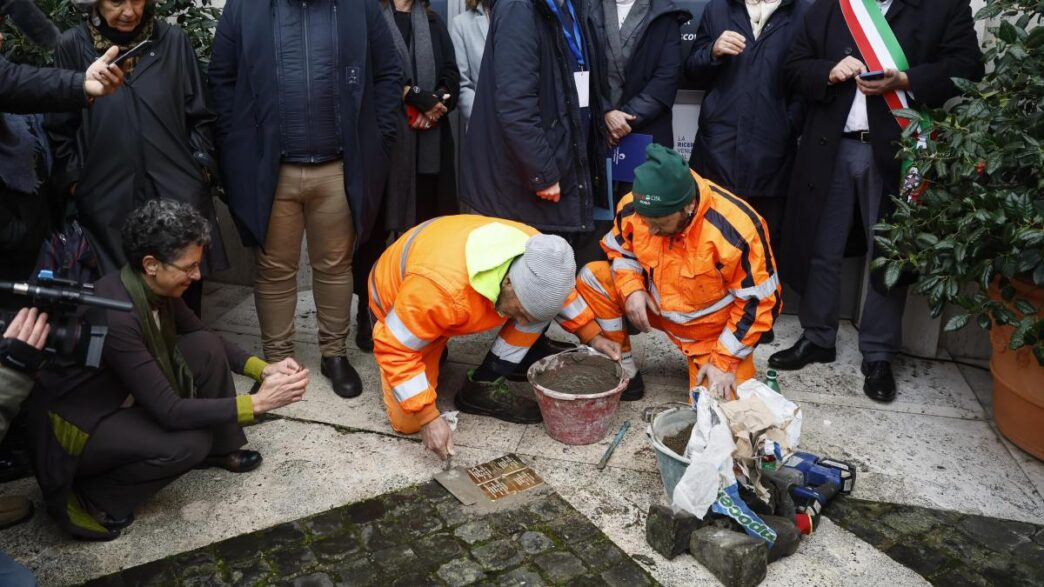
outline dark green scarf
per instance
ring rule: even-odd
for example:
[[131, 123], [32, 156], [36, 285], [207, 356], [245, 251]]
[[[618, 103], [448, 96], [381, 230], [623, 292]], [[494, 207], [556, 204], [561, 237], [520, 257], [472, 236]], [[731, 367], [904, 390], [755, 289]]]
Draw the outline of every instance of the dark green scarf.
[[[121, 281], [128, 293], [144, 333], [146, 346], [149, 352], [154, 358], [173, 389], [183, 398], [194, 398], [196, 394], [192, 373], [176, 343], [176, 328], [174, 320], [174, 299], [156, 295], [147, 285], [142, 274], [125, 265], [120, 272]], [[154, 309], [158, 312], [159, 320], [158, 327], [152, 313]]]

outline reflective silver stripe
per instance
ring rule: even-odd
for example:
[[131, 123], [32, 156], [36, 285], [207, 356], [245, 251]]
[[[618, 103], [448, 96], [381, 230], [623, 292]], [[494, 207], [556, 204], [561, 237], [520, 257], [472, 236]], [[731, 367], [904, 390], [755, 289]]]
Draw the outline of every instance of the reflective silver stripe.
[[580, 316], [583, 311], [588, 307], [585, 300], [579, 295], [573, 301], [563, 308], [559, 314], [562, 317], [566, 320], [573, 320]]
[[509, 344], [503, 339], [498, 336], [491, 348], [491, 352], [498, 358], [507, 362], [515, 364], [520, 363], [528, 351], [530, 347], [521, 347]]
[[775, 293], [779, 284], [778, 278], [778, 274], [771, 277], [760, 284], [747, 288], [735, 290], [731, 290], [733, 295], [738, 298], [746, 300], [753, 299], [761, 300], [766, 298]]
[[753, 352], [753, 348], [747, 346], [743, 344], [737, 339], [732, 331], [726, 328], [719, 337], [719, 342], [727, 349], [730, 354], [742, 359], [747, 357]]
[[419, 351], [429, 344], [430, 341], [425, 340], [415, 335], [401, 320], [398, 316], [394, 307], [384, 320], [386, 327], [402, 345], [415, 351]]
[[523, 326], [516, 321], [512, 323], [513, 328], [521, 332], [533, 334], [534, 333], [542, 333], [551, 322], [539, 322], [529, 323]]
[[614, 272], [622, 270], [627, 270], [641, 273], [643, 270], [641, 265], [636, 260], [621, 258], [617, 258], [612, 261], [612, 269]]
[[636, 255], [630, 251], [626, 250], [622, 246], [618, 244], [612, 232], [608, 232], [604, 237], [602, 241], [607, 247], [624, 256], [631, 259], [636, 259]]
[[650, 282], [650, 291], [652, 295], [654, 300], [658, 306], [662, 303], [659, 291], [654, 282]]
[[374, 275], [371, 271], [369, 280], [370, 284], [369, 290], [370, 296], [379, 310], [383, 314], [385, 310], [377, 292], [377, 290]]
[[703, 309], [692, 312], [685, 313], [670, 311], [662, 311], [661, 316], [674, 323], [683, 325], [701, 317], [714, 313], [726, 307], [735, 301], [735, 297], [730, 293], [714, 304]]
[[585, 284], [598, 292], [607, 298], [610, 297], [608, 293], [592, 271], [585, 265], [580, 272], [580, 278]]
[[633, 378], [637, 374], [638, 370], [635, 360], [633, 357], [634, 356], [626, 355], [621, 358], [621, 364], [623, 368], [625, 375], [629, 378]]
[[414, 240], [424, 228], [435, 219], [431, 219], [418, 226], [410, 235], [405, 243], [401, 254], [400, 263], [400, 278], [404, 278], [405, 276], [408, 255], [411, 249]]
[[669, 335], [680, 342], [685, 343], [693, 343], [697, 342], [696, 340], [683, 337], [677, 335], [667, 330], [668, 335]]
[[596, 321], [604, 332], [613, 332], [622, 331], [624, 328], [623, 318], [604, 319], [600, 318], [596, 318]]
[[412, 398], [426, 391], [430, 386], [425, 373], [421, 373], [398, 385], [392, 387], [392, 391], [396, 398], [400, 403]]

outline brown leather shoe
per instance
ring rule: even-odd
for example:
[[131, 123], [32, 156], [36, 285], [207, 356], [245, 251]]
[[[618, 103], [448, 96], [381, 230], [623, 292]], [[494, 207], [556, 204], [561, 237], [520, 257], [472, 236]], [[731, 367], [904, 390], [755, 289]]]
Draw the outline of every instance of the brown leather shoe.
[[27, 497], [18, 495], [0, 497], [0, 529], [3, 529], [20, 524], [28, 520], [33, 516], [34, 510], [34, 505]]

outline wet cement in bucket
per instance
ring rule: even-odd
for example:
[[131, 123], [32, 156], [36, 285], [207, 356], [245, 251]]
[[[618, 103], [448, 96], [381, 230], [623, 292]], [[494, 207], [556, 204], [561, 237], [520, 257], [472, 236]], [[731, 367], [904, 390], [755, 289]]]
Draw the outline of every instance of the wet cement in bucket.
[[662, 441], [664, 445], [677, 455], [683, 457], [685, 456], [685, 451], [689, 442], [694, 424], [690, 424], [677, 433], [672, 435], [665, 436]]
[[563, 356], [559, 364], [541, 373], [535, 375], [534, 382], [546, 389], [557, 392], [578, 395], [593, 395], [613, 390], [621, 382], [616, 372], [616, 363], [608, 358], [592, 355], [577, 354]]

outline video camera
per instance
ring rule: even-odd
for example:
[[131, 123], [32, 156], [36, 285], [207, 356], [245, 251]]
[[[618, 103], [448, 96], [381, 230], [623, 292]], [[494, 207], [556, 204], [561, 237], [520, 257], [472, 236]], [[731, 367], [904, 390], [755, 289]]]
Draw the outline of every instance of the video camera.
[[[60, 366], [81, 365], [94, 368], [100, 367], [102, 351], [108, 331], [107, 326], [95, 323], [78, 313], [77, 309], [81, 306], [128, 312], [134, 308], [129, 302], [94, 296], [93, 285], [56, 277], [50, 270], [42, 270], [37, 277], [37, 284], [0, 281], [0, 292], [10, 292], [31, 298], [35, 307], [48, 314], [48, 322], [51, 328], [44, 351], [51, 363]], [[14, 316], [14, 312], [0, 310], [0, 333], [4, 332]]]

